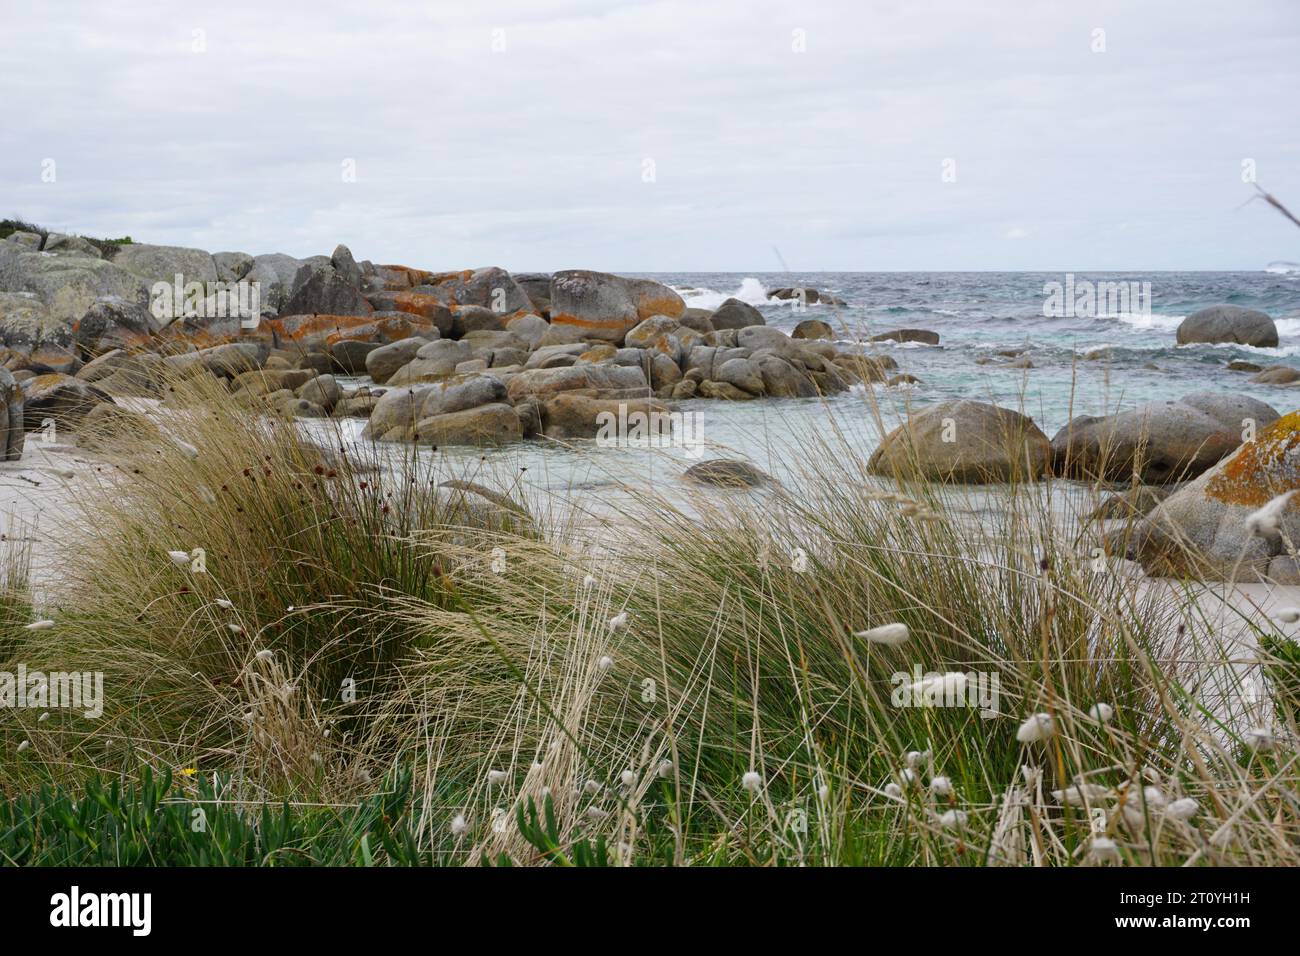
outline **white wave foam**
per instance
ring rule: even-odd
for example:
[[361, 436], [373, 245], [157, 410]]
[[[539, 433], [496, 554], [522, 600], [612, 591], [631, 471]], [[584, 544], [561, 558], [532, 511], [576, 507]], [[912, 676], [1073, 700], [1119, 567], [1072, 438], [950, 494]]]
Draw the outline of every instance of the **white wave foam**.
[[716, 290], [699, 288], [676, 289], [689, 308], [716, 309], [729, 298], [735, 298], [754, 306], [768, 304], [768, 293], [760, 281], [751, 277], [745, 277], [737, 290], [730, 292], [721, 292]]
[[1264, 270], [1266, 273], [1279, 274], [1295, 274], [1300, 273], [1300, 263], [1285, 261], [1276, 261], [1267, 265]]
[[1099, 316], [1098, 318], [1115, 320], [1138, 329], [1149, 330], [1176, 330], [1186, 317], [1185, 315], [1174, 315], [1151, 313], [1140, 313], [1126, 312]]

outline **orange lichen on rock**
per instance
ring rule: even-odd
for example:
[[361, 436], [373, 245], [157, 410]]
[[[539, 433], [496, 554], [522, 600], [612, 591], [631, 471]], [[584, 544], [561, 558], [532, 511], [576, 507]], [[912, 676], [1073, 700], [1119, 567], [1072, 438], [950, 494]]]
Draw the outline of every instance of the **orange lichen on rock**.
[[1259, 432], [1253, 441], [1245, 443], [1223, 465], [1206, 486], [1206, 496], [1231, 504], [1258, 507], [1280, 494], [1300, 488], [1300, 410], [1283, 416]]
[[340, 328], [328, 334], [325, 340], [326, 347], [342, 341], [355, 341], [385, 343], [396, 341], [429, 331], [430, 327], [427, 323], [420, 327], [408, 320], [400, 317], [392, 316], [349, 328]]
[[423, 284], [431, 277], [431, 272], [401, 265], [383, 265], [376, 267], [382, 270], [388, 270], [395, 273], [399, 273], [404, 275], [406, 279], [406, 287], [410, 287]]
[[618, 330], [624, 330], [632, 328], [637, 324], [638, 320], [604, 319], [585, 319], [569, 314], [552, 315], [551, 325], [565, 325], [580, 328]]
[[393, 298], [396, 310], [410, 313], [428, 318], [435, 318], [440, 314], [444, 314], [449, 305], [440, 297], [428, 293], [407, 292], [398, 294]]
[[373, 324], [373, 319], [368, 316], [354, 316], [319, 314], [304, 314], [287, 316], [269, 321], [280, 341], [293, 342], [362, 325]]
[[671, 318], [679, 318], [685, 312], [685, 306], [683, 301], [675, 295], [671, 297], [642, 292], [636, 294], [636, 300], [639, 316], [643, 319], [656, 315], [665, 315]]

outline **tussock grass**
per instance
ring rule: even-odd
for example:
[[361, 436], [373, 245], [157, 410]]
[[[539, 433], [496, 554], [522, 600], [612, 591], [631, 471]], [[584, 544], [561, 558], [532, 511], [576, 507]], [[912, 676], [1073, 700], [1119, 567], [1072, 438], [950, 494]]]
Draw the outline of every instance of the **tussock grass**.
[[[127, 445], [86, 505], [84, 532], [71, 542], [55, 630], [19, 634], [9, 656], [32, 667], [103, 670], [108, 699], [103, 719], [0, 714], [0, 777], [6, 789], [181, 768], [225, 775], [221, 799], [254, 807], [279, 799], [356, 806], [410, 774], [410, 807], [401, 851], [373, 850], [374, 862], [905, 865], [1293, 864], [1298, 862], [1293, 644], [1268, 619], [1193, 588], [1147, 580], [1100, 552], [1096, 527], [1070, 511], [1051, 482], [966, 493], [868, 473], [863, 456], [839, 436], [805, 444], [799, 479], [761, 491], [700, 491], [686, 503], [645, 488], [624, 488], [629, 503], [595, 546], [527, 514], [523, 500], [447, 489], [430, 461], [310, 443], [294, 425], [256, 419], [209, 383], [182, 383], [167, 403], [166, 440]], [[972, 688], [958, 706], [902, 706], [898, 694], [917, 672], [963, 674]], [[906, 642], [874, 645], [859, 634], [885, 624], [907, 625]], [[205, 573], [175, 564], [167, 553], [204, 548]], [[1021, 726], [1035, 714], [1048, 714], [1053, 733], [1027, 741]], [[1180, 799], [1196, 801], [1191, 815], [1165, 810]], [[1248, 692], [1253, 672], [1264, 674], [1263, 697]], [[1265, 644], [1262, 653], [1239, 641], [1238, 629]]]

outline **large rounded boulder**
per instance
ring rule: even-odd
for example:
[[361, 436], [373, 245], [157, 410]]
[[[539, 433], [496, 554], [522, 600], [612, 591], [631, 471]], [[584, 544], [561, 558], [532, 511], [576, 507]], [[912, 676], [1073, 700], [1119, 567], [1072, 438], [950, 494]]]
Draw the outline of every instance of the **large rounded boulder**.
[[1268, 579], [1287, 584], [1300, 583], [1300, 570], [1287, 545], [1300, 543], [1300, 494], [1286, 501], [1278, 514], [1277, 533], [1258, 533], [1248, 520], [1255, 512], [1289, 492], [1300, 491], [1300, 412], [1292, 412], [1276, 420], [1222, 461], [1160, 503], [1148, 516], [1115, 537], [1127, 547], [1127, 554], [1151, 574], [1212, 580], [1253, 580]]
[[1265, 313], [1232, 305], [1221, 304], [1211, 306], [1196, 312], [1184, 319], [1177, 329], [1176, 337], [1178, 344], [1209, 343], [1229, 343], [1259, 347], [1277, 347], [1279, 342], [1277, 327], [1271, 318]]
[[551, 278], [550, 299], [552, 328], [567, 329], [588, 339], [621, 342], [628, 331], [645, 319], [658, 314], [675, 320], [685, 312], [685, 303], [676, 292], [661, 283], [647, 279], [630, 279], [615, 275], [587, 270], [569, 270], [555, 273]]
[[1164, 484], [1196, 477], [1236, 449], [1245, 437], [1277, 420], [1279, 414], [1269, 405], [1245, 396], [1203, 392], [1186, 395], [1176, 400], [1152, 402], [1111, 416], [1081, 416], [1071, 421], [1052, 438], [1054, 471], [1061, 476], [1085, 480], [1127, 481], [1135, 477], [1145, 484]]
[[1012, 410], [977, 401], [961, 400], [946, 402], [913, 414], [908, 421], [888, 434], [869, 460], [869, 468], [877, 473], [907, 478], [913, 477], [961, 483], [993, 483], [1017, 480], [1034, 480], [1047, 471], [1051, 461], [1051, 447], [1047, 438], [1031, 419]]

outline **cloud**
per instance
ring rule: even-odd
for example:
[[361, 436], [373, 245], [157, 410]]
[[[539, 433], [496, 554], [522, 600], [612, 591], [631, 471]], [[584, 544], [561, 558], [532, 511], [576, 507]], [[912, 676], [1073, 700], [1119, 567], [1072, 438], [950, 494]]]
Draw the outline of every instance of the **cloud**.
[[[1070, 3], [862, 2], [518, 0], [474, 3], [175, 3], [123, 0], [67, 15], [52, 4], [24, 5], [7, 12], [0, 71], [10, 105], [0, 131], [0, 208], [56, 227], [186, 245], [313, 255], [346, 241], [360, 257], [447, 269], [492, 263], [515, 269], [591, 267], [630, 271], [771, 269], [776, 245], [794, 269], [1249, 268], [1296, 254], [1298, 231], [1257, 204], [1242, 209], [1241, 159], [1254, 158], [1261, 184], [1285, 200], [1300, 204], [1300, 133], [1294, 119], [1300, 13], [1291, 0], [1264, 0], [1248, 16], [1182, 3]], [[1009, 223], [1033, 224], [1034, 243], [988, 245]], [[1106, 53], [1091, 52], [1092, 30], [1106, 30]], [[40, 163], [56, 160], [57, 181], [41, 182]], [[956, 181], [941, 180], [943, 159], [956, 159]], [[355, 162], [355, 183], [341, 175], [346, 160]]]

